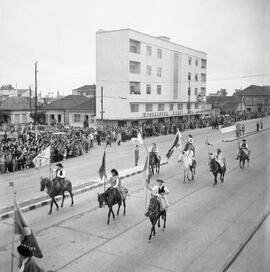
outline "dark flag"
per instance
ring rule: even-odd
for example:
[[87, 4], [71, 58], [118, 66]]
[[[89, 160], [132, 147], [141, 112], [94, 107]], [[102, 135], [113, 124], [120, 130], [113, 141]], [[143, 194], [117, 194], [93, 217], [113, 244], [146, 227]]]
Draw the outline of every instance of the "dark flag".
[[175, 149], [179, 147], [179, 145], [181, 145], [180, 139], [181, 141], [182, 136], [178, 128], [177, 129], [177, 133], [176, 133], [174, 141], [172, 146], [168, 151], [166, 155], [167, 159], [169, 159], [172, 155]]
[[18, 203], [16, 199], [14, 202], [14, 233], [17, 234], [21, 235], [21, 245], [29, 249], [35, 257], [39, 258], [43, 257], [42, 253], [38, 245], [35, 237], [34, 234], [31, 229]]
[[103, 156], [102, 160], [102, 164], [99, 170], [99, 174], [101, 181], [105, 175], [106, 177], [106, 167], [105, 160], [106, 162], [105, 157], [106, 152], [105, 150]]

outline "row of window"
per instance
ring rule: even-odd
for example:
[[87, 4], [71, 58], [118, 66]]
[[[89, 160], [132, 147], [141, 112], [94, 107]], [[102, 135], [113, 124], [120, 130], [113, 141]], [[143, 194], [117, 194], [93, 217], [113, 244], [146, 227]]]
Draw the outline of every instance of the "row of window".
[[[28, 119], [27, 121], [27, 114], [14, 114], [14, 123], [27, 123]], [[21, 115], [21, 120], [20, 118]]]
[[[140, 95], [141, 93], [141, 91], [140, 82], [130, 82], [129, 84], [130, 90], [130, 94], [136, 94]], [[152, 85], [150, 84], [146, 84], [146, 94], [151, 94], [152, 92]], [[157, 85], [156, 89], [157, 95], [161, 95], [162, 89], [162, 85]], [[206, 95], [206, 89], [205, 87], [201, 87], [201, 91], [200, 92], [202, 96]], [[195, 88], [194, 91], [194, 95], [198, 95], [199, 94], [198, 89], [199, 88]], [[189, 94], [192, 95], [192, 93]], [[191, 92], [191, 87], [190, 90]]]
[[[181, 103], [175, 104], [171, 103], [170, 105], [169, 103], [169, 111], [173, 111], [176, 110], [176, 109], [175, 105], [176, 107], [177, 105], [177, 110], [183, 110], [183, 104]], [[140, 104], [136, 103], [132, 103], [131, 102], [130, 107], [131, 112], [139, 112], [139, 108]], [[153, 110], [153, 104], [145, 104], [145, 112], [152, 112]], [[165, 104], [163, 103], [159, 103], [158, 106], [158, 111], [165, 111]], [[199, 104], [197, 103], [195, 103], [195, 109], [197, 109], [199, 108]]]
[[[139, 62], [134, 61], [130, 61], [130, 73], [136, 74], [140, 74], [141, 70], [141, 63]], [[152, 66], [148, 65], [146, 65], [146, 74], [149, 76], [153, 75], [152, 74]], [[161, 67], [157, 67], [156, 71], [156, 75], [157, 77], [161, 77], [162, 75], [162, 69]]]
[[[129, 49], [130, 53], [140, 54], [141, 52], [141, 42], [139, 41], [134, 40], [130, 39], [129, 42]], [[150, 46], [146, 46], [146, 55], [148, 56], [152, 56], [152, 47]], [[162, 49], [158, 48], [157, 47], [156, 54], [157, 58], [161, 59], [162, 57]]]
[[[201, 74], [201, 82], [206, 82], [206, 74], [202, 73]], [[195, 81], [198, 81], [199, 80], [199, 76], [198, 73], [195, 73], [194, 78]], [[188, 74], [188, 80], [190, 81], [192, 78], [192, 74], [190, 71]]]
[[[206, 69], [206, 63], [207, 63], [206, 59], [201, 59], [201, 68]], [[188, 57], [188, 61], [189, 65], [192, 65], [192, 57]], [[199, 60], [197, 57], [195, 60], [195, 66], [198, 66]]]

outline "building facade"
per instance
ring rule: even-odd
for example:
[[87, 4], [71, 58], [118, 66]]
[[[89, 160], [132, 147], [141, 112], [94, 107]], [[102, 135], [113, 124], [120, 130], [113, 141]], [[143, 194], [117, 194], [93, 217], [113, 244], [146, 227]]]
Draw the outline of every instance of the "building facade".
[[185, 47], [171, 42], [169, 38], [165, 37], [155, 37], [130, 29], [122, 29], [124, 30], [106, 31], [101, 30], [96, 33], [96, 73], [97, 87], [96, 91], [97, 97], [97, 119], [102, 120], [101, 108], [102, 96], [101, 89], [103, 89], [103, 121], [118, 121], [122, 120], [131, 121], [146, 121], [155, 120], [164, 121], [185, 116], [189, 113], [193, 115], [200, 111], [200, 103], [197, 103], [199, 94], [203, 99], [206, 94], [207, 66], [207, 54], [203, 52]]

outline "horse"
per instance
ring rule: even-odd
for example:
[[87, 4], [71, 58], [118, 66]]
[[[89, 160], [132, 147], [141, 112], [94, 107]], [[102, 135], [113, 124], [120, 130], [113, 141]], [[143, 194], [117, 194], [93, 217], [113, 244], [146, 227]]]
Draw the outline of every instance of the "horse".
[[105, 203], [108, 206], [109, 210], [107, 222], [108, 225], [110, 222], [110, 216], [112, 212], [113, 218], [114, 219], [115, 219], [115, 215], [113, 211], [113, 206], [116, 204], [118, 204], [117, 216], [119, 215], [119, 211], [122, 204], [123, 202], [124, 210], [123, 215], [127, 214], [126, 213], [126, 203], [125, 201], [126, 197], [123, 197], [122, 199], [120, 192], [117, 190], [119, 189], [110, 189], [108, 192], [108, 190], [103, 193], [99, 194], [98, 192], [98, 196], [99, 208], [105, 207], [104, 206]]
[[240, 168], [244, 168], [245, 164], [246, 159], [247, 160], [248, 166], [249, 168], [249, 154], [247, 154], [244, 150], [240, 148], [239, 151], [239, 157], [238, 155], [239, 161], [239, 166]]
[[217, 175], [220, 174], [220, 179], [222, 183], [224, 182], [224, 178], [226, 170], [226, 168], [225, 163], [223, 168], [222, 168], [219, 163], [214, 159], [216, 158], [211, 158], [210, 156], [210, 171], [213, 173], [214, 177], [215, 177], [213, 186], [215, 186], [217, 183]]
[[53, 181], [48, 178], [44, 177], [46, 178], [41, 177], [41, 179], [40, 186], [41, 184], [40, 190], [43, 191], [44, 191], [45, 187], [47, 187], [47, 193], [51, 198], [50, 209], [48, 214], [51, 214], [52, 212], [53, 202], [56, 206], [57, 210], [59, 210], [59, 207], [55, 199], [56, 196], [58, 195], [62, 195], [62, 200], [61, 207], [62, 209], [65, 198], [65, 191], [68, 191], [70, 195], [71, 199], [71, 206], [73, 206], [74, 202], [73, 200], [72, 185], [70, 181], [69, 180], [65, 180], [62, 185], [63, 186], [59, 188], [53, 184]]
[[160, 156], [157, 156], [152, 150], [149, 154], [149, 165], [152, 173], [154, 176], [154, 168], [156, 168], [156, 173], [159, 173], [160, 169]]
[[150, 199], [148, 210], [148, 215], [152, 225], [149, 237], [149, 241], [151, 241], [152, 236], [155, 236], [156, 233], [155, 226], [158, 221], [158, 227], [160, 227], [160, 218], [161, 216], [164, 221], [163, 227], [163, 231], [166, 227], [166, 215], [167, 217], [166, 209], [165, 209], [162, 211], [160, 211], [160, 203], [156, 196], [152, 196]]
[[[185, 183], [187, 177], [188, 181], [194, 180], [195, 175], [196, 171], [196, 160], [192, 160], [192, 165], [190, 165], [190, 162], [186, 152], [183, 152], [179, 157], [179, 158], [178, 162], [182, 163], [182, 164], [184, 171], [184, 179], [183, 183]], [[191, 173], [191, 177], [190, 179], [189, 173]]]

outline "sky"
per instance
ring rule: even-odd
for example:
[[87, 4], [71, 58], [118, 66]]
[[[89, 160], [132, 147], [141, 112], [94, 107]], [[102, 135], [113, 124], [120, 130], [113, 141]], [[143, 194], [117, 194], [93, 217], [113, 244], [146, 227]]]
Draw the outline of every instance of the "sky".
[[83, 85], [95, 83], [95, 66], [96, 60], [95, 35], [99, 29], [108, 30], [130, 28], [155, 36], [169, 36], [173, 42], [202, 51], [207, 52], [207, 92], [215, 92], [221, 88], [226, 88], [230, 95], [235, 89], [244, 88], [252, 84], [259, 85], [270, 85], [270, 0], [139, 0], [134, 1], [120, 0], [0, 0], [0, 85], [11, 84], [18, 88], [27, 88], [34, 85], [34, 63], [38, 60], [38, 91], [44, 95], [51, 92], [67, 95], [74, 89]]

